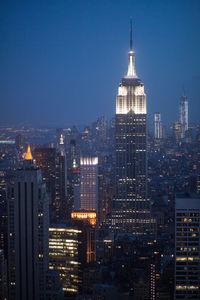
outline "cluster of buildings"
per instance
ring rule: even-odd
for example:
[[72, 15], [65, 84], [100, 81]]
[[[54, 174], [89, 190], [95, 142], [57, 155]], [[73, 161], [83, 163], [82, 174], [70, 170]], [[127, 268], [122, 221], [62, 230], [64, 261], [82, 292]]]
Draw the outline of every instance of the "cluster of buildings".
[[[173, 135], [174, 139], [178, 142], [186, 140], [186, 142], [188, 138], [191, 138], [192, 133], [188, 125], [188, 100], [183, 91], [183, 94], [180, 99], [179, 104], [179, 121], [172, 124]], [[165, 126], [163, 127], [161, 119], [161, 113], [157, 112], [154, 115], [154, 138], [157, 139], [161, 139], [166, 136], [166, 130]]]
[[5, 134], [0, 145], [0, 241], [0, 293], [3, 299], [78, 299], [82, 300], [125, 299], [142, 300], [189, 299], [200, 299], [200, 293], [200, 177], [200, 130], [197, 126], [195, 141], [192, 137], [188, 128], [188, 103], [185, 94], [180, 99], [180, 121], [173, 126], [173, 134], [168, 134], [162, 125], [160, 112], [154, 115], [154, 137], [147, 132], [147, 122], [146, 96], [143, 83], [136, 74], [135, 65], [135, 56], [132, 44], [132, 26], [131, 28], [130, 49], [128, 55], [128, 71], [119, 84], [116, 102], [116, 115], [109, 125], [103, 116], [90, 126], [86, 126], [81, 134], [75, 126], [65, 129], [57, 128], [53, 141], [49, 141], [50, 134], [47, 130], [48, 139], [42, 144], [37, 142], [36, 138], [27, 146], [23, 133], [18, 133], [13, 141], [9, 128], [9, 139]]

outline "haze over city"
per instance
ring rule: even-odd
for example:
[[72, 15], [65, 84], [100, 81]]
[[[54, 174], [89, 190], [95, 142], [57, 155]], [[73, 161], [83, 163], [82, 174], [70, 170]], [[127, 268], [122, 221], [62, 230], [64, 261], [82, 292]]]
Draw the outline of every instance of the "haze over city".
[[195, 124], [199, 122], [200, 62], [200, 37], [199, 33], [200, 23], [200, 1], [68, 1], [20, 1], [15, 3], [3, 0], [0, 5], [0, 80], [0, 94], [1, 100], [0, 125], [20, 125], [24, 124], [36, 126], [60, 126], [89, 124], [103, 114], [109, 119], [115, 115], [115, 100], [119, 80], [125, 75], [127, 67], [127, 53], [129, 49], [129, 19], [133, 18], [133, 46], [136, 57], [136, 72], [144, 83], [148, 106], [148, 117], [152, 122], [154, 111], [161, 112], [163, 122], [169, 123], [178, 119], [178, 104], [184, 86], [185, 93], [189, 102], [189, 116], [190, 124]]

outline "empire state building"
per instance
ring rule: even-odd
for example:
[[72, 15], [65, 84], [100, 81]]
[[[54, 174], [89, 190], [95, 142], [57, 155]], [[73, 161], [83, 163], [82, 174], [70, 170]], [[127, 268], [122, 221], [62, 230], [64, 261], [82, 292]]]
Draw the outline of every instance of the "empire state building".
[[122, 79], [118, 88], [118, 94], [116, 98], [116, 131], [115, 133], [116, 143], [115, 147], [116, 151], [116, 187], [115, 198], [113, 202], [111, 222], [112, 222], [111, 227], [115, 233], [126, 232], [128, 233], [143, 234], [147, 233], [150, 224], [150, 210], [149, 202], [147, 198], [147, 133], [147, 120], [146, 97], [143, 83], [137, 76], [135, 68], [135, 57], [132, 45], [132, 24], [131, 22], [130, 39], [130, 49], [128, 53], [128, 68], [127, 73]]

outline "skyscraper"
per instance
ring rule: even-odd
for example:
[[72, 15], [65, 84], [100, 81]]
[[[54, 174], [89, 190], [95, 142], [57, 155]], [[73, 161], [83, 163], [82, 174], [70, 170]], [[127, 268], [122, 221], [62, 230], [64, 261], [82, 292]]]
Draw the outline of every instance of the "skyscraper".
[[161, 114], [158, 112], [157, 111], [154, 115], [154, 135], [155, 139], [159, 139], [162, 138], [162, 127], [161, 118]]
[[20, 134], [18, 134], [17, 136], [16, 134], [15, 141], [17, 151], [24, 151], [25, 143], [25, 139], [24, 135]]
[[175, 299], [200, 299], [200, 247], [199, 249], [200, 241], [200, 234], [199, 230], [200, 226], [200, 198], [183, 198], [176, 198], [175, 225], [175, 292]]
[[180, 142], [181, 138], [181, 133], [182, 127], [180, 122], [174, 122], [172, 125], [173, 137], [174, 139], [177, 143]]
[[87, 263], [93, 262], [96, 261], [96, 212], [84, 211], [78, 211], [76, 212], [72, 212], [71, 216], [71, 220], [72, 218], [74, 224], [80, 229], [81, 229], [84, 235], [84, 239], [86, 247], [87, 259]]
[[131, 23], [130, 40], [130, 49], [128, 53], [128, 69], [127, 73], [122, 79], [119, 85], [117, 98], [116, 99], [116, 130], [115, 134], [116, 140], [116, 189], [115, 198], [113, 202], [112, 215], [112, 227], [115, 232], [146, 233], [147, 225], [150, 221], [149, 202], [146, 195], [147, 165], [147, 154], [146, 152], [147, 144], [146, 140], [147, 122], [146, 95], [144, 91], [144, 84], [137, 76], [135, 68], [135, 57], [132, 45], [132, 25]]
[[93, 211], [97, 211], [98, 209], [98, 158], [96, 157], [81, 157], [80, 160], [80, 185], [81, 183], [80, 190], [80, 200], [79, 209], [82, 210]]
[[96, 230], [95, 232], [96, 224], [96, 213], [98, 209], [98, 157], [80, 157], [80, 181], [79, 198], [77, 194], [75, 196], [75, 210], [71, 214], [72, 219], [76, 224], [82, 228], [85, 233], [85, 238], [87, 246], [87, 263], [96, 261]]
[[50, 205], [54, 203], [55, 197], [55, 173], [56, 165], [55, 167], [56, 152], [55, 148], [35, 148], [34, 153], [34, 158], [36, 162], [37, 165], [41, 168], [42, 174], [43, 179], [46, 184], [47, 191], [50, 195]]
[[71, 140], [70, 142], [70, 146], [67, 164], [67, 175], [68, 181], [67, 179], [68, 185], [68, 193], [69, 211], [69, 215], [70, 215], [75, 206], [75, 202], [74, 204], [75, 199], [79, 201], [78, 202], [79, 204], [80, 180], [80, 174], [79, 163], [80, 159], [78, 153], [76, 142], [75, 140]]
[[57, 222], [66, 221], [67, 217], [67, 168], [65, 150], [63, 138], [61, 134], [60, 141], [60, 142], [57, 148], [56, 157], [56, 173], [55, 184], [56, 182], [55, 189], [55, 194], [56, 214], [56, 218]]
[[61, 128], [57, 128], [56, 131], [56, 147], [59, 146], [60, 142], [60, 138], [63, 133], [63, 129]]
[[8, 273], [8, 281], [9, 299], [25, 300], [42, 299], [45, 297], [45, 290], [46, 272], [48, 269], [48, 228], [49, 224], [48, 205], [48, 196], [47, 196], [45, 184], [42, 179], [41, 170], [33, 164], [32, 157], [29, 146], [26, 154], [24, 163], [22, 168], [16, 170], [14, 182], [8, 188]]
[[49, 268], [59, 270], [61, 283], [62, 283], [63, 292], [66, 294], [70, 293], [74, 294], [78, 293], [80, 286], [82, 278], [81, 273], [83, 266], [86, 261], [86, 246], [84, 247], [85, 243], [83, 237], [83, 230], [79, 229], [74, 226], [70, 226], [59, 224], [53, 225], [49, 228], [49, 257], [50, 259], [49, 264]]
[[180, 97], [179, 108], [179, 121], [181, 125], [181, 138], [183, 138], [185, 137], [185, 133], [188, 129], [188, 102], [187, 98], [184, 93], [183, 91], [183, 94], [181, 98]]

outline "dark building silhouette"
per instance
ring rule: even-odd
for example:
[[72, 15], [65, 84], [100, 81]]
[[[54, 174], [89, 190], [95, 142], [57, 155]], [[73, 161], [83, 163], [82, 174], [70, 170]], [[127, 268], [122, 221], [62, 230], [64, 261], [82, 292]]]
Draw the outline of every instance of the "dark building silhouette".
[[20, 134], [18, 134], [17, 136], [16, 134], [15, 141], [17, 151], [23, 151], [25, 146], [25, 139], [24, 135]]
[[14, 183], [9, 185], [7, 202], [8, 200], [8, 281], [9, 299], [24, 300], [33, 300], [45, 298], [46, 288], [46, 273], [48, 269], [48, 238], [49, 216], [48, 197], [45, 185], [42, 179], [41, 170], [36, 166], [33, 163], [32, 157], [29, 146], [22, 168], [16, 170], [15, 174]]
[[46, 189], [49, 194], [50, 216], [50, 221], [55, 220], [55, 195], [56, 191], [55, 190], [56, 170], [56, 152], [55, 148], [35, 148], [34, 153], [34, 159], [37, 165], [41, 168], [42, 174], [43, 179], [46, 184]]

